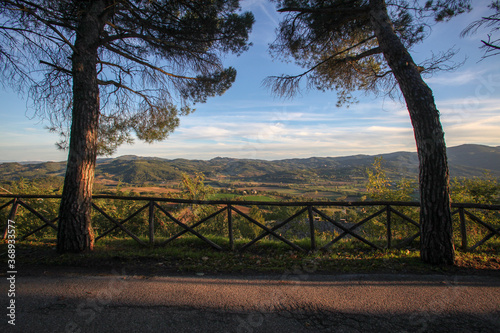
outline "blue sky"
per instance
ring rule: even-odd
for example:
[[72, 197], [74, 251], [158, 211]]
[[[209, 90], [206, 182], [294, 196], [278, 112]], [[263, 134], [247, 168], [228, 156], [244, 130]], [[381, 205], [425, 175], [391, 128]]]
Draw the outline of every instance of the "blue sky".
[[[152, 156], [167, 158], [209, 159], [219, 156], [266, 159], [270, 160], [319, 156], [340, 156], [356, 154], [376, 154], [397, 151], [415, 151], [415, 143], [409, 117], [404, 103], [379, 96], [357, 94], [359, 102], [348, 107], [336, 108], [336, 92], [305, 91], [291, 100], [283, 100], [272, 96], [261, 82], [267, 75], [298, 74], [302, 69], [290, 64], [273, 61], [267, 47], [275, 39], [275, 29], [280, 18], [273, 5], [264, 0], [242, 0], [242, 8], [254, 12], [256, 20], [251, 37], [253, 44], [249, 51], [238, 57], [228, 55], [224, 64], [238, 69], [237, 80], [231, 89], [222, 96], [210, 99], [206, 104], [196, 105], [196, 112], [181, 118], [181, 124], [169, 138], [159, 143], [147, 144], [136, 140], [134, 145], [122, 145], [113, 156], [127, 155]], [[460, 32], [473, 20], [488, 13], [488, 1], [474, 1], [475, 9], [472, 13], [460, 16], [449, 22], [433, 26], [431, 36], [410, 52], [419, 63], [434, 54], [454, 47], [460, 50], [454, 59], [458, 62], [466, 59], [465, 64], [456, 71], [437, 73], [425, 80], [434, 92], [448, 146], [470, 143], [500, 146], [500, 55], [481, 60], [480, 39], [486, 37], [486, 30], [465, 38], [459, 38]], [[11, 90], [2, 90], [0, 110], [0, 141], [0, 162], [15, 161], [64, 161], [68, 152], [58, 151], [55, 146], [58, 137], [45, 129], [49, 122], [35, 118], [26, 111], [27, 102]]]

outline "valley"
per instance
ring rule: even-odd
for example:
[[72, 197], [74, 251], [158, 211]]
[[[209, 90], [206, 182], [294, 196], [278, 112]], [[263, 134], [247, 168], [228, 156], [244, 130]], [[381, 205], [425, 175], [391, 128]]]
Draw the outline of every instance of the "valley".
[[[211, 199], [266, 200], [285, 200], [290, 199], [347, 201], [362, 200], [366, 192], [367, 170], [372, 167], [376, 155], [354, 155], [341, 157], [317, 157], [268, 161], [218, 157], [210, 160], [164, 159], [152, 157], [122, 156], [115, 158], [103, 158], [98, 160], [94, 193], [106, 194], [129, 193], [136, 195], [163, 196], [178, 196], [182, 189], [180, 185], [183, 174], [193, 175], [204, 174], [204, 183], [215, 189]], [[486, 172], [495, 177], [500, 177], [500, 147], [493, 147], [478, 145], [464, 145], [448, 148], [449, 163], [451, 177], [466, 178], [482, 177]], [[9, 184], [23, 180], [36, 182], [41, 187], [51, 188], [54, 192], [61, 191], [65, 168], [65, 162], [24, 163], [0, 163], [1, 186], [9, 189]], [[418, 176], [418, 159], [416, 153], [404, 152], [381, 154], [383, 167], [390, 181], [396, 182], [404, 178], [416, 183]]]

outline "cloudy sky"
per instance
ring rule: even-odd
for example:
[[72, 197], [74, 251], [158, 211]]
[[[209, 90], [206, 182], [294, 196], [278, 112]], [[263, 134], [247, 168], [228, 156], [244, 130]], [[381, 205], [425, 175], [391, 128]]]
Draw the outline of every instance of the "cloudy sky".
[[[225, 65], [235, 67], [238, 72], [237, 80], [231, 89], [222, 96], [210, 99], [206, 104], [197, 105], [195, 112], [181, 119], [181, 124], [167, 140], [153, 144], [146, 144], [136, 140], [135, 144], [121, 146], [113, 156], [127, 155], [152, 156], [167, 158], [209, 159], [219, 156], [240, 158], [279, 159], [318, 156], [340, 156], [356, 154], [374, 154], [398, 151], [415, 151], [415, 143], [409, 117], [404, 103], [379, 96], [357, 94], [358, 103], [337, 109], [335, 92], [304, 91], [292, 100], [284, 100], [272, 96], [261, 82], [269, 75], [301, 73], [301, 68], [274, 60], [269, 56], [268, 45], [275, 39], [275, 29], [281, 17], [267, 0], [242, 0], [243, 9], [254, 12], [256, 19], [251, 37], [252, 47], [239, 57], [229, 56], [225, 59]], [[500, 55], [481, 60], [484, 51], [479, 49], [481, 39], [486, 37], [487, 30], [465, 38], [459, 38], [460, 32], [473, 20], [489, 13], [487, 6], [489, 1], [474, 1], [475, 10], [445, 23], [433, 26], [430, 37], [410, 52], [417, 63], [453, 47], [459, 51], [455, 58], [456, 62], [465, 61], [464, 65], [454, 72], [439, 72], [426, 80], [434, 93], [445, 131], [447, 146], [469, 143], [500, 146]], [[13, 161], [61, 161], [66, 159], [67, 152], [58, 151], [54, 146], [59, 137], [45, 130], [48, 122], [34, 117], [26, 110], [27, 101], [12, 91], [2, 89], [0, 111], [0, 162]]]

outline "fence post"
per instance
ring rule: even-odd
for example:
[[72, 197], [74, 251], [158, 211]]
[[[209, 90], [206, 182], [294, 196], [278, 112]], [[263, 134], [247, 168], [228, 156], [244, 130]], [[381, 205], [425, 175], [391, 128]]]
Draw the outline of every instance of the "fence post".
[[2, 239], [6, 239], [7, 237], [9, 225], [9, 220], [14, 220], [17, 212], [18, 206], [18, 198], [14, 198], [12, 203], [12, 207], [8, 216], [8, 220], [6, 221], [6, 225], [4, 231]]
[[314, 227], [314, 218], [312, 208], [313, 207], [309, 205], [308, 207], [307, 205], [308, 211], [308, 215], [310, 231], [311, 246], [311, 250], [316, 250], [315, 232]]
[[232, 209], [231, 204], [229, 204], [227, 205], [228, 217], [228, 228], [229, 238], [230, 248], [233, 252], [234, 250], [234, 243], [233, 226], [232, 213]]
[[390, 205], [388, 205], [386, 206], [387, 216], [387, 248], [390, 249], [392, 245], [391, 246], [392, 241], [392, 237], [391, 218], [391, 209]]
[[460, 228], [462, 239], [462, 248], [463, 250], [467, 250], [468, 246], [467, 234], [466, 227], [466, 223], [465, 219], [464, 208], [462, 207], [459, 208]]
[[154, 201], [151, 200], [149, 203], [149, 218], [148, 216], [149, 224], [149, 241], [150, 245], [153, 245], [154, 243]]

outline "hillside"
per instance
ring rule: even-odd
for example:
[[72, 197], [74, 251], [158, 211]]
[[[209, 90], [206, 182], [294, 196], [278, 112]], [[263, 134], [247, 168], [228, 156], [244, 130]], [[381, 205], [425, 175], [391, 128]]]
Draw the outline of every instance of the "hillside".
[[[183, 172], [190, 174], [197, 172], [202, 172], [211, 180], [233, 180], [275, 183], [307, 183], [320, 182], [324, 180], [348, 180], [359, 177], [366, 178], [366, 169], [372, 165], [375, 155], [355, 155], [340, 157], [315, 157], [300, 159], [290, 159], [273, 161], [224, 158], [218, 157], [208, 161], [200, 160], [148, 158], [133, 156], [123, 156], [116, 158], [99, 159], [96, 172], [96, 179], [101, 180], [119, 181], [130, 184], [159, 183], [180, 180]], [[451, 177], [471, 177], [483, 175], [486, 170], [496, 176], [500, 176], [500, 147], [493, 147], [478, 145], [463, 145], [455, 147], [448, 148], [448, 153]], [[53, 177], [60, 178], [64, 177], [65, 162], [47, 162], [32, 164], [10, 163], [0, 164], [0, 173], [2, 181], [17, 180], [21, 178], [32, 179]], [[395, 179], [402, 177], [416, 178], [418, 174], [418, 161], [416, 153], [404, 152], [396, 152], [387, 154], [377, 155], [383, 157], [385, 167], [389, 176]]]

